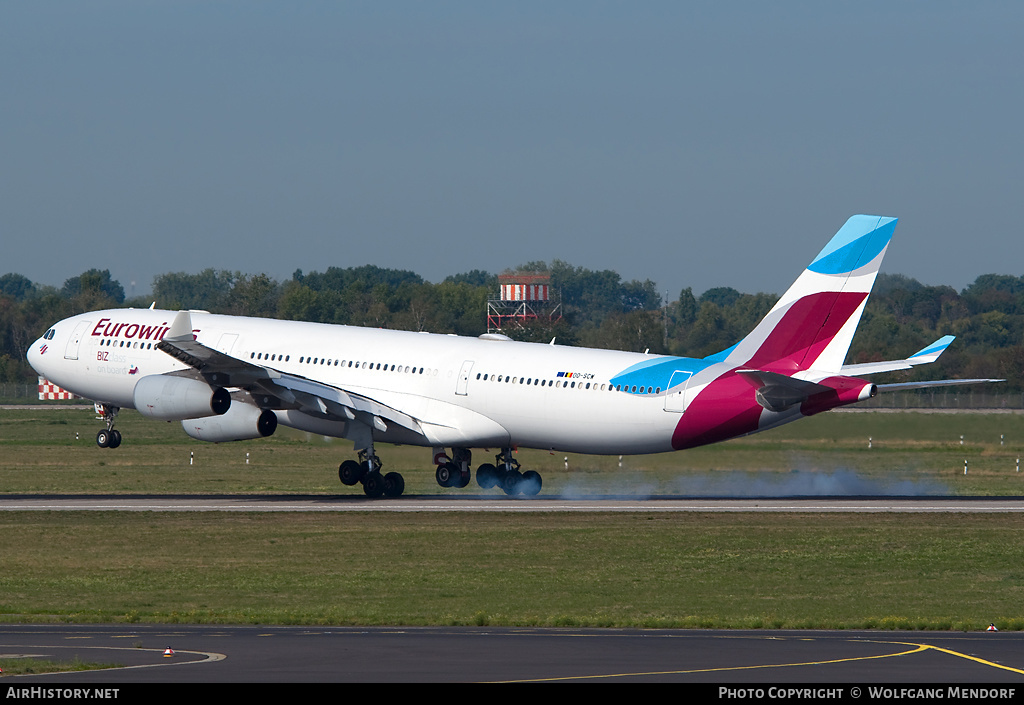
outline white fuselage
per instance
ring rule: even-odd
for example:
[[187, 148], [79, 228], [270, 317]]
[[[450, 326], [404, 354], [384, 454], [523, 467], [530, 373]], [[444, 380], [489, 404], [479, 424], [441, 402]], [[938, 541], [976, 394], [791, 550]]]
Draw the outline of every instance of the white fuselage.
[[[682, 411], [666, 409], [667, 386], [640, 393], [617, 390], [611, 380], [628, 368], [659, 360], [697, 361], [653, 355], [477, 338], [210, 314], [194, 311], [191, 316], [196, 341], [243, 361], [369, 397], [419, 420], [422, 434], [395, 427], [374, 431], [375, 440], [432, 446], [521, 447], [604, 454], [636, 454], [672, 451], [672, 435]], [[138, 379], [187, 369], [185, 365], [155, 347], [174, 319], [175, 312], [143, 309], [118, 309], [81, 314], [56, 324], [49, 338], [37, 341], [27, 355], [34, 368], [55, 383], [88, 399], [130, 409]], [[324, 424], [324, 435], [347, 435], [343, 424]], [[279, 413], [282, 423], [289, 425], [288, 413]]]

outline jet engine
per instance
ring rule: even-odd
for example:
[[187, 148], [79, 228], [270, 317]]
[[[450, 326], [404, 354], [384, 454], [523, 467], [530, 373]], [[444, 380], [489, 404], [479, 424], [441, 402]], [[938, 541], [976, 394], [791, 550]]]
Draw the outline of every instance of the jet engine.
[[230, 394], [222, 387], [213, 388], [204, 382], [189, 378], [166, 375], [151, 375], [142, 378], [136, 384], [133, 395], [135, 408], [145, 416], [165, 420], [179, 420], [225, 414], [231, 406]]
[[274, 411], [267, 409], [263, 410], [245, 403], [232, 404], [230, 409], [222, 415], [182, 420], [182, 427], [189, 436], [198, 440], [216, 443], [267, 437], [274, 433], [278, 424], [278, 418]]

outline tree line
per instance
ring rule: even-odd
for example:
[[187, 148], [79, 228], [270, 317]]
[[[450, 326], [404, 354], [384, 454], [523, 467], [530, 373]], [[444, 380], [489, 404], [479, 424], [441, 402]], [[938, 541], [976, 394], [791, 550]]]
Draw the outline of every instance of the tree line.
[[[498, 296], [498, 275], [479, 270], [449, 276], [439, 283], [430, 283], [414, 272], [367, 265], [305, 273], [300, 270], [283, 282], [264, 275], [208, 269], [196, 274], [177, 272], [156, 276], [152, 296], [126, 298], [124, 288], [105, 270], [91, 269], [67, 280], [61, 288], [36, 284], [18, 273], [0, 275], [0, 382], [32, 382], [35, 375], [25, 360], [25, 351], [52, 323], [72, 315], [101, 308], [157, 306], [166, 309], [197, 309], [220, 313], [475, 336], [486, 332], [487, 300]], [[779, 299], [774, 293], [744, 293], [730, 287], [715, 287], [696, 296], [688, 286], [667, 303], [650, 280], [625, 281], [613, 270], [594, 271], [557, 261], [525, 263], [514, 271], [549, 272], [553, 299], [560, 304], [558, 319], [543, 318], [501, 332], [515, 339], [622, 350], [701, 357], [724, 350], [745, 336]], [[906, 357], [947, 333], [958, 337], [937, 364], [909, 373], [893, 373], [888, 380], [946, 377], [1006, 377], [1002, 391], [1024, 390], [1024, 277], [986, 273], [960, 292], [948, 286], [928, 286], [900, 274], [879, 274], [847, 359], [852, 363]]]

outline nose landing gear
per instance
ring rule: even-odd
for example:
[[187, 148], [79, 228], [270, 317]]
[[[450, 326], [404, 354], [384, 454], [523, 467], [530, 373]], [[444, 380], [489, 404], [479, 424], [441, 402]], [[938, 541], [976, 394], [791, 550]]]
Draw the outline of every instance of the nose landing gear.
[[113, 428], [116, 417], [119, 411], [119, 407], [102, 404], [97, 404], [96, 407], [97, 412], [106, 423], [106, 429], [100, 430], [97, 434], [96, 441], [98, 446], [102, 448], [117, 448], [121, 443], [122, 437], [120, 432]]

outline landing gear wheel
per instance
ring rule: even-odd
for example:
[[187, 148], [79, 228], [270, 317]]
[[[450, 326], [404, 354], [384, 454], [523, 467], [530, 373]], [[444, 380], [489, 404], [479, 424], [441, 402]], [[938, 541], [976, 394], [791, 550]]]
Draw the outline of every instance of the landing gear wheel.
[[117, 448], [121, 443], [122, 438], [120, 432], [114, 429], [114, 424], [119, 411], [119, 407], [102, 404], [96, 404], [97, 411], [105, 422], [106, 428], [97, 433], [96, 441], [98, 446], [102, 448]]
[[485, 463], [480, 466], [477, 471], [476, 477], [478, 485], [484, 489], [490, 489], [494, 487], [498, 484], [498, 470], [493, 464]]
[[375, 498], [381, 497], [385, 491], [385, 481], [379, 472], [370, 472], [363, 479], [364, 492], [368, 497]]
[[519, 471], [513, 470], [511, 471], [507, 471], [501, 479], [501, 485], [502, 489], [507, 495], [514, 496], [520, 492], [520, 486], [523, 476]]
[[345, 460], [339, 467], [339, 478], [342, 483], [347, 486], [352, 486], [358, 483], [364, 476], [364, 471], [358, 462], [351, 460]]
[[540, 492], [542, 485], [542, 479], [540, 474], [535, 471], [530, 470], [523, 473], [522, 478], [519, 484], [519, 490], [523, 495], [534, 496]]
[[458, 486], [459, 478], [461, 474], [459, 470], [455, 467], [454, 463], [449, 462], [438, 465], [435, 475], [435, 479], [440, 487], [453, 487]]
[[389, 472], [383, 477], [384, 489], [384, 495], [388, 497], [397, 497], [403, 494], [405, 485], [403, 476], [399, 473], [395, 472]]

